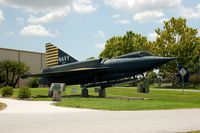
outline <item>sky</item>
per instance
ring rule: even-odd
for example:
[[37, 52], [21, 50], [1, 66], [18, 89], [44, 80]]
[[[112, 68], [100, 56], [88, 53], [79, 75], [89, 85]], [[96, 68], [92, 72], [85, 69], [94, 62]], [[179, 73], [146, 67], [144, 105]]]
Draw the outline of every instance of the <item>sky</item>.
[[97, 57], [104, 48], [106, 41], [107, 40], [114, 36], [124, 35], [129, 30], [147, 37], [150, 40], [155, 40], [156, 36], [155, 29], [163, 27], [163, 21], [169, 20], [172, 17], [182, 17], [187, 19], [187, 24], [193, 28], [198, 29], [200, 36], [200, 0], [0, 0], [0, 48], [5, 48], [41, 52], [45, 52], [45, 44], [49, 42], [54, 44], [58, 47], [78, 60], [84, 60], [90, 57]]

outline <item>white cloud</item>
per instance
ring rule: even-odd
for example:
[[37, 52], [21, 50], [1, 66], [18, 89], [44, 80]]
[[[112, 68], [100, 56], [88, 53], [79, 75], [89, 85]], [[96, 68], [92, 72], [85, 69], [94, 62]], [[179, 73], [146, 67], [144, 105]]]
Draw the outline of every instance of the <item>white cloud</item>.
[[182, 0], [105, 0], [105, 3], [115, 8], [120, 9], [127, 10], [138, 11], [155, 10], [161, 10], [165, 9], [174, 8], [181, 5]]
[[152, 10], [154, 11], [146, 11], [137, 13], [133, 16], [133, 20], [140, 22], [141, 22], [144, 23], [142, 22], [156, 21], [154, 20], [159, 19], [164, 16], [164, 13], [160, 11]]
[[2, 11], [0, 9], [0, 23], [2, 23], [5, 19]]
[[194, 8], [190, 8], [182, 6], [180, 9], [179, 14], [185, 18], [190, 19], [199, 19], [200, 17], [200, 4], [198, 4], [194, 10]]
[[48, 13], [45, 15], [41, 17], [38, 17], [38, 18], [34, 16], [31, 15], [28, 19], [28, 22], [34, 24], [48, 23], [51, 22], [56, 21], [65, 17], [69, 13], [70, 9], [69, 7], [67, 10], [63, 10], [55, 11]]
[[24, 21], [24, 19], [20, 17], [16, 17], [16, 20], [18, 24], [22, 24]]
[[105, 33], [103, 31], [99, 30], [96, 35], [93, 36], [99, 38], [104, 38], [105, 37]]
[[155, 41], [157, 37], [157, 33], [149, 33], [148, 36], [147, 36], [150, 41]]
[[21, 35], [26, 36], [52, 36], [50, 37], [55, 36], [57, 35], [52, 33], [51, 34], [51, 30], [47, 30], [46, 28], [39, 24], [40, 25], [29, 25], [23, 28], [20, 32]]
[[2, 4], [13, 7], [18, 8], [22, 8], [28, 11], [32, 12], [36, 12], [53, 11], [63, 9], [64, 9], [72, 3], [72, 0], [59, 0], [59, 2], [55, 0], [0, 0], [0, 4]]
[[70, 8], [73, 8], [75, 12], [84, 13], [89, 13], [97, 10], [97, 7], [94, 6], [94, 4], [93, 0], [58, 0], [60, 1], [54, 0], [0, 0], [0, 4], [16, 8], [21, 8], [26, 10], [27, 11], [35, 13], [41, 13], [53, 12], [58, 10], [62, 10]]
[[200, 2], [197, 6], [197, 9], [200, 9]]
[[119, 18], [121, 16], [119, 14], [115, 14], [111, 17], [114, 19]]
[[92, 2], [92, 0], [77, 0], [73, 2], [73, 7], [74, 11], [81, 13], [88, 13], [93, 12], [97, 10], [97, 7], [94, 6]]
[[12, 36], [14, 33], [14, 31], [10, 31], [8, 32], [7, 32], [3, 35], [8, 36]]
[[128, 24], [130, 23], [130, 20], [126, 19], [122, 19], [119, 14], [116, 14], [112, 16], [112, 18], [114, 21], [114, 23], [119, 24], [125, 24], [123, 25]]
[[164, 24], [165, 21], [169, 21], [169, 19], [167, 18], [162, 18], [156, 22], [159, 24]]
[[128, 4], [128, 0], [105, 0], [105, 3], [111, 6], [112, 7], [119, 9], [125, 9], [130, 8]]
[[95, 47], [99, 49], [104, 49], [105, 48], [105, 44], [103, 43], [97, 43], [99, 44], [95, 44]]
[[140, 22], [148, 22], [154, 20], [154, 22], [158, 21], [160, 19], [164, 16], [166, 12], [173, 11], [177, 11], [182, 5], [182, 0], [104, 0], [106, 4], [110, 5], [110, 6], [119, 10], [123, 10], [133, 14], [133, 20]]
[[114, 23], [119, 24], [125, 24], [123, 25], [128, 24], [131, 22], [129, 20], [125, 19], [118, 19], [114, 21]]

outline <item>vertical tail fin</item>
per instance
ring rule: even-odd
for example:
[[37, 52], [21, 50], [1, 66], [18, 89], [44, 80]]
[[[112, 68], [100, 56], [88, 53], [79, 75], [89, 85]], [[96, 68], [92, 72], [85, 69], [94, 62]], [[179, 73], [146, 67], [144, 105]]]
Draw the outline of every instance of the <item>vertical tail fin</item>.
[[78, 62], [78, 61], [63, 51], [58, 48], [52, 44], [51, 43], [47, 43], [46, 46], [46, 65], [47, 67], [59, 65], [70, 63], [74, 62]]

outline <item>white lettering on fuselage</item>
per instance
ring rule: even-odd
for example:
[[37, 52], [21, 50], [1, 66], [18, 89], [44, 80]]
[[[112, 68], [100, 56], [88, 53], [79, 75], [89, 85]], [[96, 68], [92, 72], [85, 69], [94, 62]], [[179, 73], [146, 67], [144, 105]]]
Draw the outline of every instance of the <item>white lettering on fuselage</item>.
[[69, 61], [70, 57], [68, 56], [61, 56], [63, 57], [59, 57], [58, 60], [60, 62], [64, 62]]

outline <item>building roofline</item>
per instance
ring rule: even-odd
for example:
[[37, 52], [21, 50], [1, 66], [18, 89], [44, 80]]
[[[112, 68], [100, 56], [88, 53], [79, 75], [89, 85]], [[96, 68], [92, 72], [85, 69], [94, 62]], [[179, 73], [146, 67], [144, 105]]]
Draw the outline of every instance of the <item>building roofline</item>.
[[40, 54], [44, 54], [46, 53], [40, 52], [31, 51], [21, 50], [16, 49], [4, 48], [0, 48], [0, 50], [6, 50], [19, 52], [23, 52], [30, 53]]

